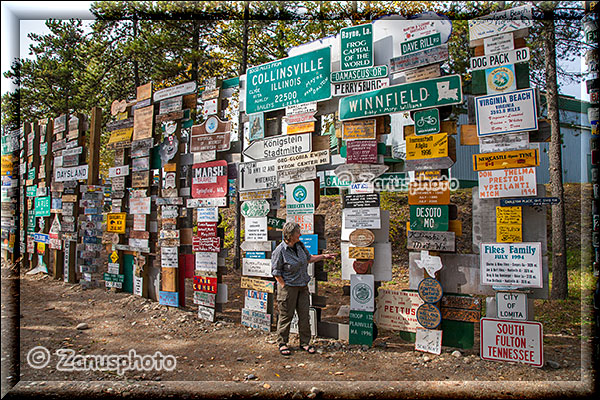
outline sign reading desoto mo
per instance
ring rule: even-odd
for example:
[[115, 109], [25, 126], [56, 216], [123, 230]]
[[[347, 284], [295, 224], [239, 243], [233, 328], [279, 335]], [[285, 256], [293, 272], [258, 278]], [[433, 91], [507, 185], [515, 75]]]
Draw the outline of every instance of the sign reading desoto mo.
[[444, 77], [392, 86], [378, 90], [345, 97], [340, 99], [339, 108], [340, 120], [346, 120], [412, 110], [462, 103], [463, 99], [461, 79], [459, 75], [451, 75]]
[[247, 74], [246, 111], [249, 114], [283, 108], [290, 105], [329, 99], [331, 95], [330, 75], [331, 71], [331, 51], [330, 46], [307, 53], [263, 64], [249, 69]]

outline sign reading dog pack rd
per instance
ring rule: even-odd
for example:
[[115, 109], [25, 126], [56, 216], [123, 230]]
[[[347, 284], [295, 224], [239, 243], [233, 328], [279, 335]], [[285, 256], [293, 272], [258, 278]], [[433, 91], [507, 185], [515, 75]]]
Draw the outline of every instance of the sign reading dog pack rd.
[[249, 69], [247, 74], [246, 107], [246, 113], [248, 114], [279, 109], [291, 105], [328, 99], [331, 97], [331, 86], [329, 81], [331, 70], [331, 47], [321, 49], [295, 56], [269, 62]]

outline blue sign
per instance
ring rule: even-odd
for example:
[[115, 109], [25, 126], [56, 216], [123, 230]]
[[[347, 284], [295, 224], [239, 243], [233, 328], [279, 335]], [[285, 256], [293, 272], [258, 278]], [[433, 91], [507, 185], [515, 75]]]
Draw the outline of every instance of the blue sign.
[[159, 304], [164, 305], [175, 307], [178, 307], [178, 292], [159, 291]]
[[101, 244], [101, 238], [97, 237], [89, 236], [83, 236], [83, 243], [86, 244]]
[[47, 234], [39, 233], [35, 233], [33, 234], [34, 242], [39, 242], [47, 244], [49, 244], [49, 235]]
[[246, 251], [245, 254], [245, 258], [258, 259], [266, 259], [266, 252], [262, 251]]
[[305, 246], [308, 250], [311, 255], [317, 255], [318, 253], [318, 235], [316, 234], [309, 234], [307, 235], [302, 235], [300, 236], [300, 240]]

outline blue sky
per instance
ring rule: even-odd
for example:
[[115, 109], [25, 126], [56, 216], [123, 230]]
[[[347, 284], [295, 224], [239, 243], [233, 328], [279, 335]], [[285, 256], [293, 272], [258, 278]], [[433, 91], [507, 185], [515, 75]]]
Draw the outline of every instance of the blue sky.
[[[47, 33], [44, 21], [49, 18], [56, 18], [60, 19], [77, 18], [85, 20], [91, 19], [92, 15], [89, 11], [92, 2], [88, 1], [4, 1], [1, 3], [2, 15], [1, 69], [3, 73], [10, 69], [11, 60], [17, 57], [28, 57], [28, 47], [31, 42], [27, 37], [28, 32]], [[585, 91], [585, 82], [581, 85], [569, 85], [561, 84], [561, 92], [580, 99], [589, 100], [589, 96]], [[568, 71], [581, 71], [585, 69], [583, 64], [579, 59], [567, 66]], [[2, 76], [1, 85], [2, 94], [12, 90], [10, 81]]]

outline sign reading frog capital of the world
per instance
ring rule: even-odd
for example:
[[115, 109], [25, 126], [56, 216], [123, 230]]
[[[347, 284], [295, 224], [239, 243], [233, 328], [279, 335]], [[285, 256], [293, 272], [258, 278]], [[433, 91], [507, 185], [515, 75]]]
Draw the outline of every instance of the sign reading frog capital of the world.
[[463, 99], [461, 79], [459, 75], [451, 75], [428, 80], [396, 85], [381, 89], [342, 98], [339, 103], [339, 110], [340, 120], [346, 120], [386, 114], [462, 103]]
[[329, 46], [311, 52], [266, 63], [249, 69], [247, 75], [246, 110], [248, 114], [279, 109], [291, 105], [314, 101], [326, 100], [331, 97], [330, 75], [331, 71], [331, 50]]

